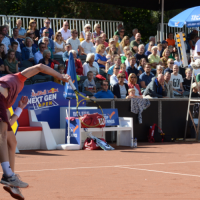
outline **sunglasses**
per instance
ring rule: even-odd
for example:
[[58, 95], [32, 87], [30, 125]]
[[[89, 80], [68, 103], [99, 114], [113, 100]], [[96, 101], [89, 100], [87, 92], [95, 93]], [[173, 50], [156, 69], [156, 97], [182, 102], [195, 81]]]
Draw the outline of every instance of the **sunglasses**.
[[92, 29], [90, 27], [86, 27], [88, 29]]
[[78, 32], [73, 32], [73, 34], [78, 34]]
[[50, 22], [45, 22], [46, 24], [50, 24]]
[[57, 37], [61, 37], [61, 35], [57, 35]]
[[48, 34], [50, 33], [48, 32], [44, 32]]
[[31, 24], [36, 24], [36, 22], [32, 22]]
[[120, 78], [124, 78], [126, 77], [120, 76], [118, 77]]
[[169, 64], [175, 64], [173, 63], [175, 62], [171, 63]]

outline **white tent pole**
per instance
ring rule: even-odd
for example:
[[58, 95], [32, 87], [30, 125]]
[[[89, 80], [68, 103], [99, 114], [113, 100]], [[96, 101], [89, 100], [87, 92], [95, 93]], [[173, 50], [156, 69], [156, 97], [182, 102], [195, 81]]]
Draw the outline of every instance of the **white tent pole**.
[[164, 24], [163, 26], [164, 16], [164, 0], [162, 0], [162, 5], [161, 3], [162, 9], [161, 13], [162, 11], [161, 16], [161, 38], [160, 36], [161, 41], [159, 42], [162, 42], [164, 38], [163, 38]]

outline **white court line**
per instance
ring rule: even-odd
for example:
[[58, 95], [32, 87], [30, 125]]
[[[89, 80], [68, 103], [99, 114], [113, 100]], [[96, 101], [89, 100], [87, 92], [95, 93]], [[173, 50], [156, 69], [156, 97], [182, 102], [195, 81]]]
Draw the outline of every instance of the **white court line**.
[[123, 167], [119, 167], [117, 168], [130, 169], [143, 171], [154, 172], [167, 174], [180, 175], [185, 176], [196, 177], [200, 177], [200, 175], [186, 174], [172, 172], [168, 172], [155, 170], [143, 169], [135, 168]]

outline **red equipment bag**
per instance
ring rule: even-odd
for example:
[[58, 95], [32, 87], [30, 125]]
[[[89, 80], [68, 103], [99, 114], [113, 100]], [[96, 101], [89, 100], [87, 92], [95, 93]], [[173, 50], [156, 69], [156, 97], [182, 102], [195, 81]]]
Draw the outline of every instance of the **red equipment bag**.
[[[96, 141], [90, 138], [86, 138], [86, 139], [83, 146], [83, 150], [101, 150], [101, 146], [100, 148], [96, 143]], [[105, 142], [107, 142], [102, 138], [98, 138], [100, 139]]]
[[[165, 135], [162, 130], [158, 125], [154, 123], [152, 127], [150, 127], [149, 131], [149, 135], [148, 140], [150, 143], [159, 142], [164, 142], [164, 135]], [[160, 134], [158, 130], [158, 128], [160, 130]]]
[[[99, 113], [96, 113], [92, 114], [86, 114], [79, 118], [81, 118], [81, 127], [84, 128], [101, 128], [105, 127], [105, 118], [101, 115]], [[86, 126], [87, 125], [89, 126]]]

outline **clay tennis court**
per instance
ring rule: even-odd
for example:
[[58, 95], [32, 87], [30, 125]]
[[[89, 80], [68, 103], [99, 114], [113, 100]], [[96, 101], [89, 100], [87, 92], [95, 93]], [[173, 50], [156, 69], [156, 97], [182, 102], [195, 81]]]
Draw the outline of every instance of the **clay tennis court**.
[[[145, 144], [139, 143], [137, 149], [133, 149], [125, 147], [119, 147], [114, 151], [88, 151], [84, 150], [80, 151], [21, 151], [21, 154], [17, 154], [16, 159], [16, 173], [20, 174], [22, 180], [29, 183], [30, 187], [26, 189], [22, 189], [23, 194], [27, 200], [46, 200], [65, 199], [69, 200], [80, 199], [200, 199], [200, 143], [183, 143]], [[8, 200], [12, 199], [8, 193], [3, 190], [1, 185], [0, 190], [0, 200]], [[1, 176], [3, 171], [0, 171]]]

